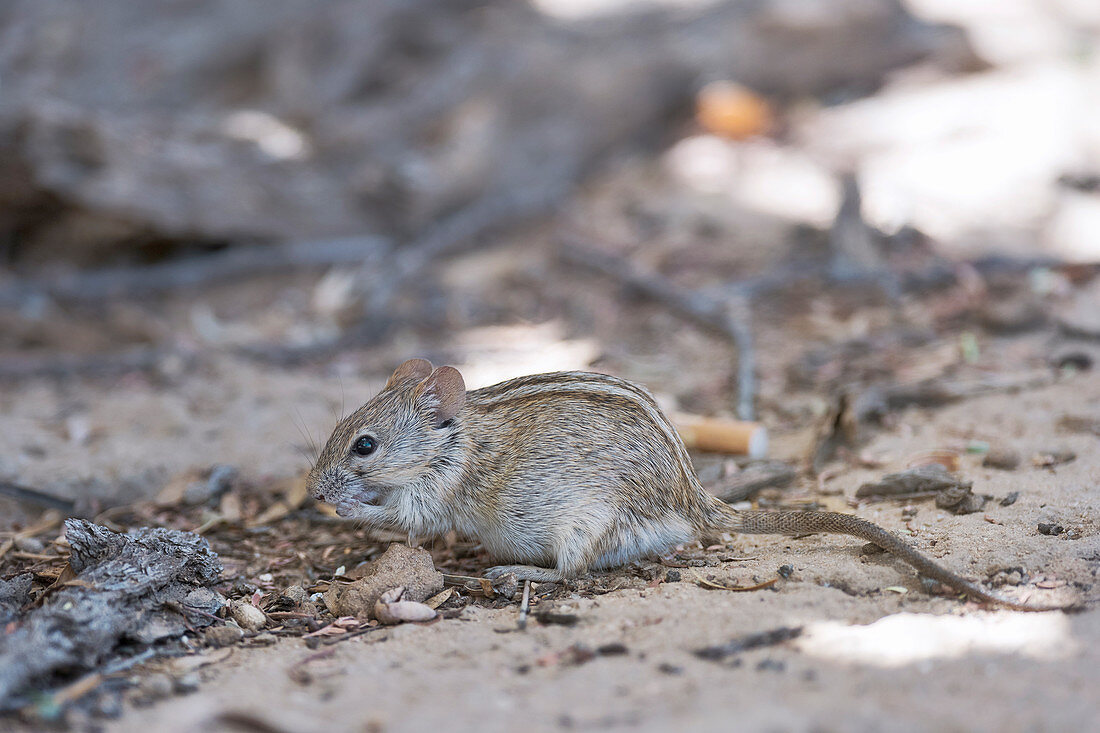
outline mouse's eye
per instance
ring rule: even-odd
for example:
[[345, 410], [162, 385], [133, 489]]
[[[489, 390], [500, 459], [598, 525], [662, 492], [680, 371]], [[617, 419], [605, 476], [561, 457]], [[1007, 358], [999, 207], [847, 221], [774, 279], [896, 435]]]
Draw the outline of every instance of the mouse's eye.
[[352, 447], [352, 451], [359, 456], [367, 456], [374, 452], [376, 445], [375, 440], [369, 436], [360, 436], [355, 442]]

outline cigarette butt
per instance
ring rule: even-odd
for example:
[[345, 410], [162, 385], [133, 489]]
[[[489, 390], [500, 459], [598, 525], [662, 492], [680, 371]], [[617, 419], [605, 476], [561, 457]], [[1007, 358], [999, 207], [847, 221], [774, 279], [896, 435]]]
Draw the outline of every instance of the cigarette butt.
[[760, 423], [717, 418], [710, 418], [685, 414], [676, 414], [673, 419], [674, 425], [687, 447], [692, 449], [733, 454], [747, 455], [752, 458], [761, 458], [766, 455], [768, 447], [768, 438], [766, 428]]

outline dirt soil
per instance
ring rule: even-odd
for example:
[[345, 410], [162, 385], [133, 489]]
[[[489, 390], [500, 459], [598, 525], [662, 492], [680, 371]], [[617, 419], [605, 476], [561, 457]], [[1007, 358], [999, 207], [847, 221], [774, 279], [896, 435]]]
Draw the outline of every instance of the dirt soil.
[[[1059, 179], [1100, 169], [1100, 107], [1093, 92], [1100, 68], [1100, 35], [1042, 33], [1018, 58], [997, 56], [1002, 26], [1032, 28], [1028, 15], [998, 14], [981, 40], [995, 67], [956, 77], [931, 68], [909, 69], [871, 97], [788, 108], [781, 134], [735, 143], [685, 126], [659, 155], [618, 158], [571, 196], [551, 218], [480, 240], [477, 251], [439, 263], [377, 318], [393, 325], [381, 342], [325, 351], [347, 328], [374, 317], [346, 272], [292, 272], [150, 297], [76, 305], [39, 301], [0, 311], [0, 479], [77, 503], [74, 511], [122, 526], [160, 525], [204, 532], [227, 566], [220, 592], [233, 600], [272, 599], [293, 584], [313, 593], [379, 555], [391, 539], [337, 519], [293, 489], [337, 420], [377, 392], [395, 365], [415, 355], [460, 368], [470, 389], [533, 372], [589, 368], [641, 382], [672, 410], [732, 418], [737, 390], [733, 346], [671, 311], [561, 257], [563, 242], [622, 257], [689, 292], [736, 305], [740, 285], [771, 274], [780, 285], [741, 305], [755, 335], [756, 416], [771, 432], [770, 456], [798, 469], [793, 484], [753, 495], [752, 506], [846, 510], [896, 531], [944, 565], [1015, 600], [1037, 604], [1082, 601], [1081, 612], [1023, 613], [982, 608], [922, 582], [909, 566], [845, 537], [720, 537], [536, 596], [527, 628], [518, 629], [519, 600], [464, 597], [441, 620], [377, 629], [317, 646], [289, 623], [223, 649], [205, 646], [198, 632], [164, 651], [176, 654], [110, 676], [122, 704], [51, 713], [77, 730], [126, 731], [720, 730], [775, 731], [1089, 731], [1100, 718], [1100, 291], [1095, 265], [1036, 266], [1030, 257], [1052, 254], [1080, 264], [1100, 261], [1100, 195]], [[930, 498], [856, 502], [858, 487], [927, 458], [935, 451], [990, 500], [977, 512], [956, 516]], [[836, 415], [844, 389], [857, 398], [897, 384], [968, 385], [974, 397], [868, 413], [839, 451], [809, 470], [823, 427], [852, 428], [852, 406]], [[56, 522], [32, 537], [0, 545], [0, 578], [33, 568], [39, 590], [58, 576], [66, 553]], [[226, 496], [180, 509], [150, 501], [183, 488], [217, 465], [237, 471]], [[491, 564], [475, 544], [425, 539], [441, 572], [473, 576]], [[742, 469], [730, 456], [694, 455], [702, 483], [717, 491]], [[0, 496], [0, 533], [41, 522], [42, 508]], [[855, 163], [863, 209], [845, 197], [839, 174]], [[1020, 463], [1008, 471], [982, 465], [988, 451], [1015, 451]], [[42, 729], [52, 711], [39, 705], [40, 718], [3, 718], [16, 731]], [[954, 22], [981, 9], [923, 0]], [[981, 269], [982, 255], [1022, 256], [1015, 268]], [[150, 356], [139, 368], [110, 369], [129, 348]], [[700, 656], [696, 651], [736, 641], [749, 648]], [[571, 626], [537, 620], [544, 611], [576, 619]], [[907, 275], [948, 274], [905, 289]], [[264, 518], [279, 500], [290, 507]]]
[[[711, 567], [681, 569], [681, 582], [667, 582], [670, 568], [658, 570], [658, 581], [640, 582], [635, 568], [608, 574], [609, 585], [619, 576], [629, 588], [593, 597], [567, 594], [545, 605], [580, 618], [574, 627], [532, 623], [518, 632], [516, 603], [502, 609], [468, 606], [459, 618], [379, 630], [315, 651], [296, 638], [262, 648], [236, 648], [226, 660], [202, 668], [198, 692], [128, 709], [118, 721], [96, 721], [106, 731], [226, 729], [416, 731], [435, 727], [530, 730], [691, 728], [801, 731], [1084, 730], [1100, 711], [1100, 612], [1026, 614], [990, 610], [929, 594], [909, 568], [885, 556], [862, 557], [858, 541], [814, 536], [797, 539], [741, 537], [709, 557], [735, 557]], [[965, 575], [986, 579], [1005, 569], [1023, 568], [1029, 581], [1000, 591], [1038, 604], [1070, 596], [1093, 598], [1100, 564], [1097, 437], [1058, 429], [1062, 415], [1100, 414], [1100, 380], [1085, 373], [1022, 394], [980, 397], [938, 410], [907, 410], [865, 447], [882, 465], [850, 469], [811, 492], [828, 507], [843, 509], [856, 488], [925, 450], [977, 439], [1018, 451], [1024, 461], [1014, 472], [983, 468], [980, 455], [963, 455], [960, 471], [994, 499], [982, 512], [959, 517], [935, 508], [930, 499], [911, 503], [916, 513], [903, 520], [903, 501], [863, 505], [856, 513], [899, 532], [910, 531], [917, 545]], [[43, 428], [28, 429], [34, 412], [60, 414], [62, 397], [44, 387], [4, 396], [6, 440], [44, 448], [52, 472], [84, 470], [89, 475], [147, 475], [215, 461], [260, 466], [274, 474], [297, 471], [296, 459], [277, 446], [297, 440], [284, 410], [292, 404], [305, 428], [320, 430], [331, 399], [362, 394], [373, 381], [295, 374], [263, 377], [239, 368], [191, 375], [167, 392], [141, 389], [82, 393], [92, 426], [109, 415], [132, 426], [132, 433], [105, 436], [92, 465]], [[713, 661], [697, 657], [693, 651], [781, 627], [800, 627], [799, 638]], [[789, 578], [766, 590], [740, 593], [705, 588], [694, 581], [697, 572], [720, 584], [742, 586], [773, 578], [782, 564], [794, 568]], [[1031, 455], [1057, 450], [1074, 450], [1077, 459], [1052, 468], [1032, 466]], [[185, 409], [197, 399], [220, 405], [221, 418], [207, 425]], [[228, 415], [238, 415], [243, 429], [195, 441]], [[1059, 536], [1040, 534], [1038, 523], [1062, 525]], [[135, 674], [138, 680], [169, 663], [156, 663]], [[1019, 499], [1005, 507], [998, 501], [1015, 491]], [[236, 391], [233, 378], [249, 384], [248, 394]]]

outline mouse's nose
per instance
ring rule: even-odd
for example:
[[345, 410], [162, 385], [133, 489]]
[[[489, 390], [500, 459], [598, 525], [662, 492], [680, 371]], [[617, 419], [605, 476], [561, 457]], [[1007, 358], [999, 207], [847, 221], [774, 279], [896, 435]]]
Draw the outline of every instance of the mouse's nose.
[[324, 475], [319, 473], [314, 470], [310, 472], [307, 478], [307, 491], [312, 498], [322, 501], [327, 501], [324, 489], [328, 482], [324, 481]]

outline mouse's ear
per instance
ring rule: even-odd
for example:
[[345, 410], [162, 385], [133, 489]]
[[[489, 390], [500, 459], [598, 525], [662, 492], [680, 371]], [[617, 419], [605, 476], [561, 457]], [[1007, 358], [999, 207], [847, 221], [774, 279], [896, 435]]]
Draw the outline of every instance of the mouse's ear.
[[420, 382], [429, 376], [433, 370], [433, 365], [427, 360], [419, 358], [414, 358], [406, 361], [397, 367], [387, 382], [385, 388], [388, 389], [395, 387], [403, 382]]
[[435, 369], [417, 388], [418, 395], [432, 398], [433, 406], [432, 421], [435, 428], [443, 427], [447, 423], [456, 415], [465, 403], [466, 393], [464, 381], [458, 370], [450, 366], [443, 366]]

